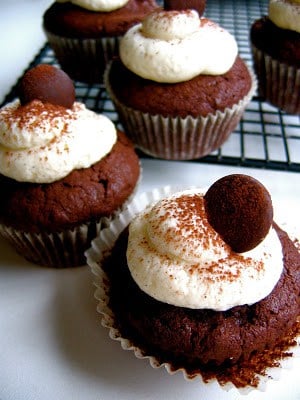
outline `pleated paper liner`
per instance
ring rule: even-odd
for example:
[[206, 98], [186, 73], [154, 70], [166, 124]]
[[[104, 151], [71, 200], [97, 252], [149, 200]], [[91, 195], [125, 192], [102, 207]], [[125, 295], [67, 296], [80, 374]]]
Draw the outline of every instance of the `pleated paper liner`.
[[257, 75], [258, 83], [258, 90], [262, 98], [274, 106], [279, 108], [284, 111], [291, 114], [300, 114], [300, 68], [294, 67], [278, 61], [256, 47], [252, 43], [252, 51], [255, 71]]
[[103, 74], [107, 64], [111, 60], [113, 56], [117, 55], [119, 51], [119, 37], [114, 37], [92, 38], [85, 39], [64, 37], [45, 30], [46, 35], [50, 46], [53, 50], [58, 61], [61, 67], [72, 79], [88, 83], [101, 83], [103, 80]]

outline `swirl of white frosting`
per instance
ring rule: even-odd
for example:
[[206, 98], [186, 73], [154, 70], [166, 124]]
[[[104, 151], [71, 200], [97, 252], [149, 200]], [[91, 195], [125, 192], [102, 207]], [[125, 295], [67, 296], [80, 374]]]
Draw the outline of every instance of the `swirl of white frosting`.
[[141, 289], [149, 295], [160, 301], [178, 306], [196, 309], [213, 309], [217, 311], [223, 311], [238, 305], [252, 304], [267, 296], [273, 289], [279, 279], [283, 269], [283, 260], [281, 244], [273, 227], [266, 238], [253, 250], [240, 254], [234, 253], [207, 221], [203, 196], [205, 191], [197, 190], [189, 190], [172, 195], [159, 201], [134, 218], [129, 227], [129, 234], [127, 254], [128, 267], [133, 278]]
[[167, 40], [178, 39], [183, 39], [187, 36], [192, 34], [198, 30], [200, 23], [199, 16], [197, 12], [193, 10], [186, 10], [185, 12], [173, 11], [165, 12], [167, 11], [161, 11], [155, 12], [150, 15], [143, 20], [142, 25], [142, 31], [146, 37], [149, 37], [155, 39]]
[[232, 35], [215, 23], [199, 16], [195, 10], [187, 10], [183, 11], [156, 11], [147, 16], [143, 22], [130, 28], [121, 40], [120, 47], [120, 57], [125, 66], [130, 70], [143, 78], [166, 83], [174, 83], [189, 80], [200, 74], [218, 75], [226, 73], [232, 66], [238, 53], [237, 43]]
[[69, 2], [91, 11], [105, 12], [109, 12], [115, 10], [124, 6], [129, 0], [55, 0], [60, 3]]
[[271, 21], [280, 28], [287, 29], [300, 33], [300, 0], [294, 0], [290, 1], [286, 0], [269, 0], [269, 7], [268, 14]]
[[72, 109], [55, 109], [55, 107], [44, 104], [39, 101], [34, 101], [22, 108], [18, 99], [0, 109], [0, 173], [6, 176], [21, 182], [48, 183], [61, 179], [75, 169], [87, 168], [100, 160], [108, 154], [117, 140], [116, 127], [106, 116], [97, 114], [89, 110], [81, 103], [74, 103]]

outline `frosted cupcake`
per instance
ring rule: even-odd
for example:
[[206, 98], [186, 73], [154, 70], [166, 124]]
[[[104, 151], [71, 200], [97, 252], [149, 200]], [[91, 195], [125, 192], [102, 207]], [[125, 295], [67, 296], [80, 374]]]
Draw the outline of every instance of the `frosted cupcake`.
[[81, 103], [75, 101], [75, 93], [73, 83], [63, 71], [48, 65], [40, 65], [26, 72], [21, 82], [20, 97], [4, 106], [0, 111], [0, 186], [2, 195], [0, 201], [0, 234], [7, 239], [19, 253], [29, 260], [37, 264], [55, 267], [71, 267], [85, 264], [84, 252], [89, 246], [91, 241], [107, 223], [110, 217], [116, 214], [127, 200], [134, 192], [140, 173], [139, 161], [132, 145], [122, 132], [118, 132], [112, 122], [106, 117], [90, 111]]
[[88, 262], [96, 276], [98, 309], [102, 316], [102, 324], [110, 329], [110, 337], [120, 341], [123, 348], [133, 350], [138, 358], [149, 358], [153, 367], [165, 366], [170, 373], [181, 370], [187, 378], [202, 377], [205, 382], [217, 379], [221, 385], [232, 384], [239, 388], [261, 388], [265, 377], [271, 377], [268, 367], [279, 367], [281, 359], [292, 354], [291, 345], [295, 346], [299, 330], [299, 282], [300, 250], [286, 233], [273, 222], [273, 211], [271, 198], [265, 187], [253, 178], [243, 175], [229, 175], [214, 183], [208, 190], [192, 189], [173, 193], [168, 189], [146, 194], [132, 202], [108, 230], [101, 232], [100, 238], [94, 240], [87, 254]]
[[259, 88], [259, 93], [266, 101], [288, 113], [295, 114], [300, 114], [300, 16], [300, 5], [298, 1], [276, 0], [269, 1], [269, 10], [268, 15], [261, 18], [254, 22], [251, 28], [251, 38], [254, 66], [258, 78]]
[[215, 23], [202, 17], [194, 10], [164, 10], [155, 12], [146, 17], [143, 22], [132, 27], [121, 40], [120, 49], [120, 60], [114, 60], [106, 72], [105, 81], [109, 93], [120, 116], [125, 132], [142, 151], [155, 157], [180, 160], [200, 158], [219, 148], [235, 128], [254, 92], [255, 84], [253, 77], [247, 66], [238, 55], [238, 49], [234, 37]]
[[62, 69], [66, 71], [72, 79], [92, 83], [97, 83], [102, 82], [102, 77], [105, 66], [108, 60], [118, 53], [119, 38], [133, 25], [139, 22], [144, 17], [158, 6], [154, 0], [111, 0], [107, 1], [99, 0], [57, 0], [46, 10], [43, 16], [43, 27], [50, 45], [53, 49]]

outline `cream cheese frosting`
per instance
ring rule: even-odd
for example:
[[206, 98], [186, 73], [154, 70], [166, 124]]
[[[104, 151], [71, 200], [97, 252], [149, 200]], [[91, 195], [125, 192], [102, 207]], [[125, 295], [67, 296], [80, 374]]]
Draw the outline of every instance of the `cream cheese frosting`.
[[269, 7], [268, 14], [271, 21], [280, 28], [287, 29], [300, 33], [300, 0], [294, 0], [290, 1], [286, 0], [269, 0]]
[[172, 305], [194, 309], [212, 309], [218, 311], [223, 311], [238, 305], [252, 304], [267, 296], [273, 289], [279, 279], [283, 269], [283, 256], [280, 242], [273, 227], [262, 243], [252, 250], [242, 254], [234, 253], [207, 221], [203, 197], [205, 191], [192, 189], [187, 191], [179, 192], [152, 205], [134, 218], [129, 227], [129, 233], [127, 255], [128, 266], [133, 278], [140, 288], [149, 295], [158, 300]]
[[122, 7], [126, 4], [127, 4], [129, 0], [55, 0], [60, 3], [70, 2], [76, 5], [91, 11], [105, 12], [109, 12], [117, 9]]
[[130, 28], [121, 40], [120, 47], [120, 57], [125, 66], [133, 72], [143, 78], [166, 83], [174, 83], [189, 80], [200, 74], [220, 75], [225, 73], [232, 67], [238, 53], [238, 48], [234, 37], [228, 32], [215, 23], [204, 18], [199, 18], [199, 14], [194, 10], [186, 10], [184, 11], [156, 11], [147, 16], [142, 22]]
[[75, 169], [87, 168], [100, 160], [110, 152], [117, 139], [116, 129], [114, 125], [106, 116], [97, 114], [86, 108], [84, 104], [75, 102], [71, 110], [35, 100], [25, 106], [20, 106], [20, 100], [16, 100], [4, 106], [0, 111], [0, 173], [6, 176], [21, 182], [48, 183], [61, 179]]

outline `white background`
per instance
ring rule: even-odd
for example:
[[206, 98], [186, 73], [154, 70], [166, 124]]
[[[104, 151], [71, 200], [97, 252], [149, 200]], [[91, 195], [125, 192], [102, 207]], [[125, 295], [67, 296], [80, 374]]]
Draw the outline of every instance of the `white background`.
[[[146, 361], [137, 360], [131, 353], [121, 350], [119, 344], [109, 339], [106, 330], [100, 326], [93, 294], [92, 276], [88, 267], [62, 270], [49, 269], [33, 265], [23, 260], [5, 243], [0, 240], [0, 400], [67, 399], [77, 400], [134, 399], [205, 399], [235, 400], [245, 398], [234, 389], [229, 392], [220, 389], [216, 384], [204, 385], [200, 381], [186, 382], [180, 374], [169, 376], [164, 369], [153, 370]], [[292, 173], [228, 167], [191, 163], [143, 160], [143, 178], [139, 192], [167, 184], [180, 184], [208, 186], [217, 178], [232, 172], [243, 172], [258, 178], [267, 186], [273, 197], [276, 219], [286, 221], [290, 225], [300, 226], [298, 206], [300, 197], [299, 174]], [[41, 0], [12, 0], [1, 1], [0, 10], [1, 30], [0, 53], [0, 102], [43, 44], [45, 39], [41, 27], [42, 14], [51, 1]], [[300, 400], [300, 362], [297, 358], [292, 369], [283, 371], [280, 380], [270, 382], [265, 393], [254, 391], [245, 397], [250, 400], [271, 399]]]

